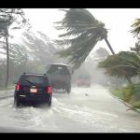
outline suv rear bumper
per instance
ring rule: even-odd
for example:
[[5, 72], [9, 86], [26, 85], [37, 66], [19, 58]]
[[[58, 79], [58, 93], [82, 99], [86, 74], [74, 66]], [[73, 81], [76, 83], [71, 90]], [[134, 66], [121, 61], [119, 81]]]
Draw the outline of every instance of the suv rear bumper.
[[39, 102], [49, 102], [51, 99], [51, 93], [50, 95], [46, 94], [16, 94], [16, 96], [17, 96], [19, 101], [28, 101], [33, 102], [31, 101], [36, 102], [34, 101]]

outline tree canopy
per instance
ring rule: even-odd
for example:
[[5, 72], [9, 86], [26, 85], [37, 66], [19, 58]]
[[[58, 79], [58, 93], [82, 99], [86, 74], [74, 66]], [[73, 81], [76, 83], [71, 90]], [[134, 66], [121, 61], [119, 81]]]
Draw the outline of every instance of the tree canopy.
[[66, 12], [65, 16], [63, 20], [56, 23], [57, 25], [55, 28], [59, 30], [64, 30], [67, 32], [60, 35], [58, 36], [63, 39], [55, 40], [55, 42], [59, 45], [66, 46], [67, 48], [56, 53], [60, 55], [60, 57], [68, 57], [69, 61], [73, 66], [75, 68], [79, 68], [81, 65], [85, 60], [93, 48], [94, 48], [98, 41], [105, 39], [106, 42], [109, 47], [109, 48], [114, 55], [114, 52], [109, 43], [107, 39], [107, 29], [105, 28], [105, 24], [100, 21], [96, 20], [94, 17], [88, 10], [84, 9], [71, 9], [67, 10], [62, 10]]

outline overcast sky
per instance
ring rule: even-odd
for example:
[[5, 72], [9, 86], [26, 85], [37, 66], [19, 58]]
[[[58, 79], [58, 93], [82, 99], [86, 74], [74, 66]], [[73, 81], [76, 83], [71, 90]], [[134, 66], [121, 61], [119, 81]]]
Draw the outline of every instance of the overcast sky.
[[[109, 29], [108, 34], [108, 39], [110, 43], [116, 52], [129, 50], [130, 47], [134, 46], [136, 40], [130, 32], [130, 31], [132, 28], [130, 27], [134, 22], [136, 18], [140, 18], [140, 8], [138, 9], [116, 9], [112, 8], [108, 9], [107, 8], [101, 9], [90, 8], [92, 9], [88, 9], [93, 15], [96, 19], [101, 21], [105, 24], [107, 29]], [[65, 13], [57, 9], [37, 9], [33, 8], [35, 9], [24, 9], [27, 18], [28, 17], [29, 19], [33, 30], [38, 30], [43, 32], [47, 34], [46, 35], [52, 39], [58, 38], [57, 37], [60, 31], [55, 30], [54, 26], [54, 22], [58, 21], [62, 19]], [[102, 41], [96, 45], [96, 50], [99, 46], [104, 47], [108, 49], [107, 46], [104, 41]], [[94, 52], [95, 50], [95, 49], [93, 50]]]

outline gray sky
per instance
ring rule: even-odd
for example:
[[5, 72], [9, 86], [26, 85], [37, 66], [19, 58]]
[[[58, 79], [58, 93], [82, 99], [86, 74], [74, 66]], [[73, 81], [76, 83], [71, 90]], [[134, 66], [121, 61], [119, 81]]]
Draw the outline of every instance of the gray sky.
[[[113, 9], [114, 8], [106, 9], [108, 8], [100, 9], [93, 8], [89, 9], [88, 9], [93, 15], [95, 18], [101, 21], [105, 24], [107, 29], [109, 29], [108, 34], [108, 39], [110, 43], [116, 52], [129, 50], [129, 48], [134, 46], [136, 40], [130, 32], [130, 31], [132, 28], [130, 27], [134, 22], [136, 18], [140, 18], [140, 8], [138, 9]], [[41, 9], [24, 9], [26, 15], [30, 20], [31, 25], [33, 30], [38, 30], [43, 32], [47, 34], [46, 35], [52, 39], [56, 39], [58, 35], [60, 32], [54, 29], [56, 28], [53, 27], [55, 21], [58, 21], [62, 19], [64, 15], [64, 12], [60, 11], [57, 9], [43, 9], [39, 8]], [[108, 49], [107, 46], [104, 41], [101, 41], [101, 42], [97, 44], [95, 49], [92, 51], [95, 51], [99, 46], [104, 47]], [[19, 32], [21, 31], [17, 31], [15, 32]]]

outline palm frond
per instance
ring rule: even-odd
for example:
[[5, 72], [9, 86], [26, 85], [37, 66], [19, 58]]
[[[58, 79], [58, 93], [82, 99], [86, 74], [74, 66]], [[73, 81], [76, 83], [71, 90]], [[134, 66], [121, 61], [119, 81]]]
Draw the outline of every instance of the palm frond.
[[133, 28], [130, 32], [134, 34], [134, 37], [138, 36], [140, 32], [140, 19], [136, 19], [136, 21], [130, 26]]
[[[70, 9], [65, 11], [66, 12], [64, 17], [62, 21], [60, 21], [56, 22], [56, 25], [58, 25], [54, 27], [58, 30], [65, 30], [66, 32], [62, 34], [59, 35], [60, 38], [64, 38], [63, 39], [55, 40], [54, 42], [59, 45], [69, 47], [68, 49], [62, 50], [57, 53], [61, 57], [68, 57], [70, 63], [76, 68], [78, 68], [85, 60], [93, 48], [94, 48], [98, 41], [102, 40], [103, 38], [107, 36], [107, 30], [104, 28], [105, 24], [95, 19], [94, 17], [88, 10], [84, 9]], [[69, 37], [73, 37], [72, 39]]]
[[110, 56], [105, 60], [99, 63], [98, 66], [98, 67], [103, 68], [105, 68], [106, 72], [105, 72], [107, 75], [119, 77], [121, 78], [121, 77], [123, 78], [127, 76], [128, 77], [132, 77], [138, 75], [140, 71], [140, 60], [138, 56], [135, 53], [131, 52], [127, 52], [129, 51], [125, 52], [123, 51], [118, 54]]
[[69, 57], [69, 63], [73, 65], [75, 69], [76, 68], [79, 68], [81, 65], [85, 60], [91, 51], [99, 40], [98, 38], [94, 39], [93, 40], [93, 36], [89, 37], [88, 36], [87, 40], [82, 40], [78, 43], [73, 44], [72, 46], [64, 50], [58, 52], [56, 53], [60, 55], [60, 57]]

